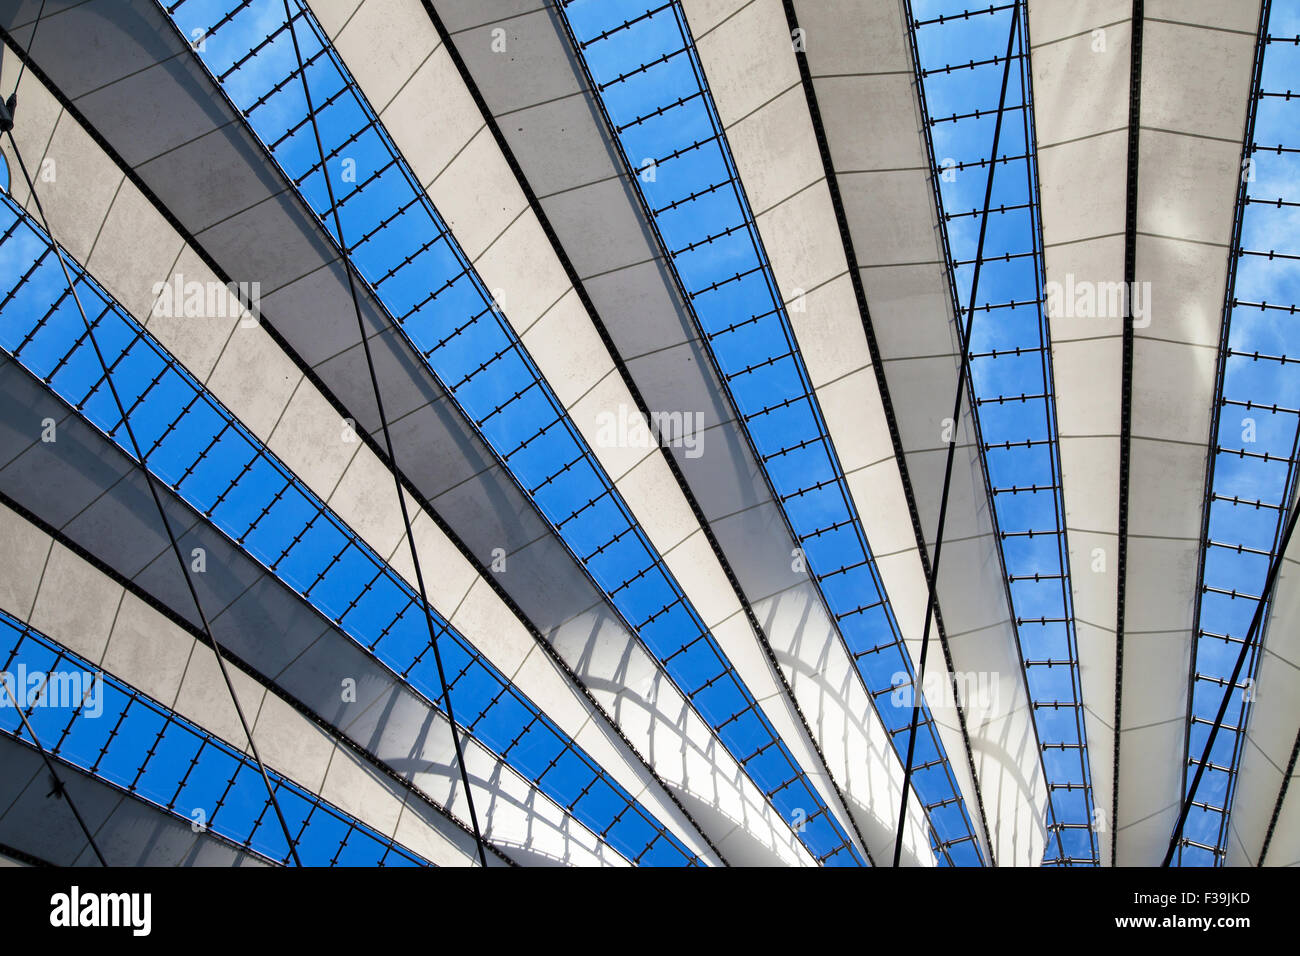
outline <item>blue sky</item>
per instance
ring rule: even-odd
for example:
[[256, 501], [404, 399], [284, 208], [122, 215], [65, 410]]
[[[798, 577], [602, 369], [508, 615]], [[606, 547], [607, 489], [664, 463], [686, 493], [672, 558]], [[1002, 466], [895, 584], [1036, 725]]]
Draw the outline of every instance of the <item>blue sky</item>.
[[[792, 529], [869, 691], [888, 689], [913, 670], [818, 405], [728, 149], [711, 99], [701, 85], [702, 68], [694, 55], [679, 7], [670, 5], [626, 28], [602, 35], [645, 12], [643, 4], [580, 1], [564, 9], [583, 56], [630, 169], [643, 169], [648, 158], [657, 161], [653, 176], [642, 173], [635, 178], [684, 297]], [[922, 713], [914, 764], [938, 763], [913, 775], [921, 803], [935, 806], [930, 815], [940, 843], [958, 842], [940, 859], [960, 864], [980, 864], [981, 858], [964, 801], [948, 802], [959, 793], [927, 707]], [[877, 712], [890, 731], [904, 730], [912, 719], [910, 701], [888, 694], [876, 699]], [[895, 747], [906, 747], [906, 734], [894, 734]]]

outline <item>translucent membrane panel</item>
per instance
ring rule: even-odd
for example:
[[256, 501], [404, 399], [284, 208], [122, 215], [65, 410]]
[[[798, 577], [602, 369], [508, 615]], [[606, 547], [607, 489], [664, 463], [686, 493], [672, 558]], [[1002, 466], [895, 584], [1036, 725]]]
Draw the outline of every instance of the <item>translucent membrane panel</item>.
[[[676, 2], [653, 5], [627, 0], [578, 0], [560, 5], [578, 52], [645, 205], [647, 214], [716, 368], [809, 567], [896, 749], [905, 754], [912, 710], [910, 696], [898, 688], [913, 686], [913, 671], [791, 327], [723, 133], [682, 11]], [[913, 785], [933, 824], [932, 840], [941, 863], [982, 864], [979, 846], [927, 706], [919, 724]]]
[[[219, 403], [79, 266], [69, 259], [77, 290], [151, 473], [240, 547], [408, 685], [442, 710], [441, 689], [420, 597]], [[632, 861], [659, 865], [687, 865], [699, 861], [434, 610], [434, 622], [455, 711], [465, 729], [521, 775]], [[0, 275], [9, 277], [0, 302], [0, 347], [131, 456], [130, 441], [47, 236], [5, 196], [0, 198]]]
[[[20, 740], [32, 741], [14, 702], [22, 706], [33, 733], [45, 751], [190, 823], [202, 827], [267, 858], [286, 865], [292, 855], [256, 762], [237, 749], [0, 610], [0, 657], [6, 690], [0, 691], [0, 731]], [[303, 866], [428, 866], [429, 862], [267, 767], [267, 775]]]
[[1093, 829], [1093, 800], [1082, 709], [1062, 497], [1044, 277], [1029, 68], [1024, 56], [1027, 15], [1021, 3], [1005, 100], [990, 205], [985, 210], [985, 194], [1013, 11], [1010, 2], [970, 11], [960, 0], [911, 0], [911, 31], [919, 67], [922, 100], [955, 299], [964, 331], [976, 269], [981, 224], [987, 219], [969, 350], [969, 379], [977, 435], [990, 486], [992, 510], [1049, 794], [1044, 864], [1096, 865], [1099, 850]]
[[1223, 865], [1229, 817], [1262, 641], [1267, 634], [1256, 634], [1236, 688], [1228, 686], [1278, 545], [1295, 488], [1297, 446], [1300, 439], [1300, 135], [1300, 95], [1292, 91], [1300, 68], [1300, 0], [1273, 0], [1259, 54], [1263, 61], [1253, 94], [1254, 126], [1247, 153], [1249, 164], [1237, 207], [1239, 238], [1232, 251], [1219, 376], [1215, 429], [1193, 667], [1185, 785], [1189, 788], [1226, 692], [1232, 698], [1187, 819], [1175, 863], [1192, 866]]
[[[295, 3], [293, 23], [315, 109], [343, 234], [337, 234], [288, 24], [275, 3], [251, 8], [220, 0], [187, 0], [167, 8], [182, 35], [203, 35], [202, 62], [339, 245], [410, 344], [574, 556], [787, 822], [806, 817], [795, 833], [814, 856], [829, 863], [854, 865], [863, 862], [663, 563], [561, 405], [400, 154], [312, 16]], [[355, 162], [344, 179], [341, 156]]]

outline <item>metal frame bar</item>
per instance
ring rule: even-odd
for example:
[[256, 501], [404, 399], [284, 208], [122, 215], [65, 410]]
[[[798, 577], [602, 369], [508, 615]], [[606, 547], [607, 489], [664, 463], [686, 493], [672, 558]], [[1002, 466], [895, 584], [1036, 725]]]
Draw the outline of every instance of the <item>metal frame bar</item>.
[[[1116, 674], [1114, 711], [1112, 804], [1114, 834], [1111, 844], [1111, 866], [1116, 863], [1119, 830], [1123, 685], [1123, 658], [1126, 600], [1127, 553], [1133, 378], [1134, 319], [1130, 295], [1125, 302], [1122, 338], [1118, 512], [1117, 531]], [[1133, 0], [1131, 22], [1130, 90], [1127, 137], [1124, 275], [1125, 288], [1132, 289], [1136, 276], [1136, 267], [1142, 50], [1144, 18], [1144, 0]]]
[[1295, 742], [1292, 747], [1291, 754], [1279, 786], [1279, 790], [1256, 864], [1258, 866], [1264, 865], [1289, 787], [1290, 782], [1294, 774], [1300, 752], [1300, 730], [1298, 730]]

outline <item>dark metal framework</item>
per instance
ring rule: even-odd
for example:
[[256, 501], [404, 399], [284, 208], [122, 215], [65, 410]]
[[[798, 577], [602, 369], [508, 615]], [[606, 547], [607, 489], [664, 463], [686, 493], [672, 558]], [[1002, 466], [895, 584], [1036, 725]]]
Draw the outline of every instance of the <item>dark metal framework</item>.
[[[1196, 770], [1190, 783], [1186, 785], [1179, 816], [1172, 833], [1162, 866], [1168, 867], [1176, 854], [1196, 850], [1213, 853], [1216, 848], [1186, 836], [1186, 823], [1193, 806], [1207, 811], [1207, 804], [1195, 800], [1207, 770], [1220, 770], [1232, 774], [1233, 767], [1221, 767], [1213, 761], [1215, 744], [1237, 688], [1248, 657], [1254, 656], [1261, 639], [1266, 609], [1274, 589], [1278, 575], [1300, 514], [1294, 502], [1289, 510], [1289, 517], [1277, 543], [1277, 553], [1271, 561], [1249, 625], [1239, 647], [1235, 663], [1228, 677], [1222, 680], [1222, 691], [1217, 712], [1209, 727], [1200, 757], [1193, 760]], [[1219, 822], [1221, 830], [1226, 828], [1226, 819]], [[1228, 809], [1219, 812], [1226, 817]], [[1229, 783], [1234, 779], [1230, 774]]]
[[[415, 500], [468, 563], [518, 619], [559, 670], [563, 672], [664, 791], [719, 859], [723, 859], [717, 848], [672, 790], [662, 781], [651, 764], [602, 707], [586, 684], [526, 614], [479, 558], [459, 536], [405, 473], [393, 466], [384, 449], [370, 432], [360, 428], [356, 435], [384, 465], [399, 475], [404, 492]], [[112, 161], [221, 282], [225, 283], [245, 307], [252, 308], [254, 303], [245, 296], [204, 245], [155, 194], [136, 169], [130, 166], [83, 112], [59, 89], [4, 28], [0, 28], [0, 38], [20, 57], [23, 69], [31, 69], [67, 114]], [[306, 379], [313, 385], [343, 420], [350, 414], [347, 408], [321, 378], [317, 371], [302, 358], [272, 323], [263, 322], [263, 330]], [[191, 626], [145, 591], [136, 595], [185, 626]], [[344, 738], [364, 758], [393, 776], [391, 769], [385, 769], [371, 753]], [[432, 799], [420, 795], [468, 833], [468, 828]], [[513, 863], [494, 845], [488, 843], [488, 850], [507, 863]], [[312, 719], [321, 722], [319, 716], [304, 710]], [[28, 519], [41, 523], [37, 517], [27, 512]], [[75, 543], [63, 542], [75, 550], [81, 550]], [[83, 552], [82, 556], [93, 561], [93, 556]], [[338, 729], [322, 724], [336, 734]], [[11, 508], [17, 503], [5, 500]]]
[[[557, 4], [568, 38], [638, 198], [645, 220], [664, 254], [686, 311], [708, 355], [791, 536], [802, 551], [819, 594], [896, 751], [911, 707], [885, 707], [903, 690], [915, 688], [913, 671], [791, 327], [684, 16], [676, 1], [648, 8], [643, 2], [586, 4], [572, 0]], [[922, 801], [931, 823], [931, 846], [941, 862], [980, 865], [984, 858], [927, 706], [923, 716]], [[657, 187], [657, 170], [676, 163], [671, 180], [686, 187]], [[653, 156], [654, 179], [636, 162], [639, 155]]]
[[[1046, 865], [1096, 865], [1098, 854], [1086, 736], [1083, 722], [1046, 307], [1027, 19], [1021, 2], [979, 9], [958, 8], [955, 3], [926, 3], [930, 19], [915, 18], [913, 2], [905, 5], [944, 252], [956, 314], [971, 313], [961, 339], [971, 395], [971, 420], [983, 462], [989, 505], [1026, 688], [1048, 792]], [[940, 147], [960, 153], [989, 140], [988, 122], [999, 125], [1006, 114], [1021, 117], [1009, 130], [1019, 141], [970, 161], [937, 160]], [[994, 79], [1004, 70], [1011, 71], [1020, 100], [989, 108]], [[991, 247], [973, 246], [962, 219], [981, 220], [981, 236]], [[946, 60], [954, 35], [973, 56], [965, 63]], [[1014, 21], [1009, 59], [1000, 51], [1005, 33], [1001, 14]], [[987, 170], [987, 179], [967, 183], [960, 174], [964, 169]], [[945, 30], [945, 43], [927, 42], [925, 30]], [[1012, 172], [993, 190], [995, 169]], [[970, 294], [970, 306], [962, 307], [962, 292]], [[974, 313], [982, 313], [986, 320], [972, 324]], [[973, 190], [983, 186], [983, 203]], [[984, 223], [995, 223], [986, 237]]]
[[1269, 851], [1275, 830], [1285, 802], [1291, 780], [1294, 776], [1298, 758], [1300, 758], [1300, 731], [1299, 729], [1287, 764], [1284, 770], [1279, 789], [1256, 863], [1259, 867], [1264, 865]]
[[[966, 382], [970, 369], [970, 350], [963, 348], [950, 422], [954, 423], [953, 434], [947, 441], [944, 474], [935, 539], [933, 564], [927, 576], [927, 593], [926, 612], [918, 670], [922, 680], [925, 674], [942, 552], [954, 461], [958, 440], [955, 424], [960, 418], [964, 402]], [[975, 305], [989, 220], [989, 212], [997, 165], [995, 159], [989, 163], [970, 292], [970, 303], [967, 307], [963, 342], [970, 342], [974, 319]], [[1013, 52], [1019, 20], [1019, 6], [1013, 8], [1004, 62], [990, 155], [996, 158], [1002, 130]], [[910, 729], [894, 863], [898, 864], [913, 764], [918, 706], [914, 706]], [[992, 65], [998, 65], [995, 57]]]
[[[443, 711], [418, 595], [225, 409], [82, 269], [69, 259], [84, 298], [91, 303], [110, 370], [121, 370], [129, 417], [138, 425], [151, 473], [258, 564], [267, 569], [433, 708]], [[691, 864], [697, 859], [436, 612], [451, 679], [447, 686], [470, 718], [462, 729], [622, 853]], [[103, 377], [86, 364], [86, 342], [69, 321], [66, 289], [49, 285], [51, 244], [8, 196], [0, 197], [0, 253], [26, 245], [40, 250], [13, 272], [21, 277], [0, 301], [0, 313], [6, 316], [0, 346], [81, 416], [130, 455], [116, 411], [102, 400]]]
[[[1208, 456], [1189, 693], [1186, 761], [1183, 770], [1183, 794], [1195, 807], [1175, 836], [1177, 865], [1222, 865], [1226, 854], [1230, 813], [1268, 618], [1270, 570], [1282, 559], [1284, 528], [1295, 501], [1300, 440], [1300, 337], [1291, 318], [1300, 313], [1300, 258], [1294, 250], [1270, 248], [1300, 205], [1296, 185], [1300, 144], [1284, 145], [1296, 128], [1296, 93], [1286, 88], [1300, 69], [1300, 37], [1275, 36], [1270, 25], [1300, 12], [1300, 5], [1286, 0], [1263, 0], [1242, 155], [1242, 174], [1235, 211], [1216, 377], [1215, 406]], [[1225, 721], [1216, 719], [1216, 709], [1234, 697]], [[1252, 629], [1249, 624], [1261, 609], [1263, 621]], [[1244, 651], [1243, 670], [1234, 670], [1234, 663]], [[1205, 751], [1212, 734], [1215, 747]]]
[[[829, 193], [844, 247], [850, 279], [862, 321], [869, 354], [905, 497], [923, 571], [928, 581], [932, 566], [892, 397], [889, 390], [885, 365], [867, 300], [858, 259], [852, 238], [807, 55], [796, 57], [814, 131], [818, 144]], [[955, 695], [954, 706], [960, 729], [980, 822], [984, 833], [989, 833], [987, 814], [973, 758], [965, 707]], [[933, 603], [934, 627], [939, 638], [948, 674], [953, 674], [955, 670], [940, 603], [937, 598]], [[794, 37], [799, 22], [794, 0], [783, 0], [788, 27]], [[989, 864], [997, 866], [993, 847], [988, 845]]]
[[[1120, 816], [1121, 749], [1123, 718], [1123, 657], [1126, 617], [1129, 492], [1131, 453], [1131, 421], [1133, 380], [1134, 320], [1131, 295], [1126, 297], [1122, 334], [1119, 467], [1116, 570], [1117, 584], [1115, 643], [1116, 666], [1113, 724], [1112, 826], [1118, 834]], [[1133, 0], [1130, 41], [1130, 90], [1126, 158], [1126, 185], [1124, 271], [1125, 288], [1131, 290], [1136, 278], [1137, 213], [1139, 173], [1140, 105], [1144, 19], [1144, 0]], [[1111, 866], [1116, 863], [1118, 835], [1111, 840]]]
[[[17, 683], [3, 682], [0, 686], [0, 707], [12, 706], [18, 714], [19, 724], [11, 732], [25, 732], [32, 746], [37, 750], [50, 777], [52, 788], [50, 795], [65, 800], [96, 859], [103, 868], [108, 866], [103, 853], [66, 787], [48, 750], [31, 724], [28, 710], [23, 707], [17, 695]], [[48, 680], [48, 674], [37, 692], [36, 701], [44, 693]]]
[[[280, 774], [266, 770], [273, 790], [265, 792], [258, 764], [246, 754], [7, 613], [0, 610], [0, 650], [4, 655], [4, 673], [42, 674], [40, 689], [21, 710], [0, 709], [0, 731], [31, 746], [28, 721], [37, 735], [52, 743], [50, 752], [72, 766], [137, 797], [203, 831], [210, 830], [244, 850], [283, 866], [296, 848], [305, 865], [346, 866], [432, 865], [426, 860]], [[275, 803], [284, 810], [292, 843], [273, 818]], [[76, 703], [62, 699], [63, 688], [80, 688]], [[72, 673], [82, 678], [75, 683], [65, 679]]]
[[[818, 861], [862, 863], [855, 849], [649, 542], [433, 206], [308, 10], [294, 15], [308, 31], [308, 82], [319, 83], [321, 112], [334, 111], [321, 126], [333, 161], [347, 148], [360, 161], [356, 184], [336, 203], [350, 235], [361, 236], [344, 249], [324, 218], [331, 210], [320, 184], [321, 164], [303, 157], [294, 138], [309, 122], [301, 107], [281, 95], [297, 68], [276, 63], [288, 47], [274, 42], [288, 30], [283, 22], [266, 34], [237, 7], [185, 0], [166, 9], [182, 36], [191, 28], [201, 30], [207, 52], [198, 57], [309, 206], [411, 348], [423, 358], [451, 402], [474, 428], [611, 604], [776, 808]], [[238, 44], [214, 44], [213, 35], [233, 27], [249, 31], [246, 53], [230, 56]], [[271, 102], [299, 119], [287, 128], [264, 107]], [[216, 21], [201, 20], [215, 6], [224, 11]]]

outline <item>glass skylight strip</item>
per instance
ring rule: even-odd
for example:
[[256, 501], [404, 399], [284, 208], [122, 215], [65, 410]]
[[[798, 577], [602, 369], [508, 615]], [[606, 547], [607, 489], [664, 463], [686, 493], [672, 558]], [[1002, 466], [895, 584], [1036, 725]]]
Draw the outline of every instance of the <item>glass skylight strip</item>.
[[[287, 865], [290, 853], [254, 759], [7, 613], [0, 610], [0, 658], [6, 691], [0, 691], [0, 732], [31, 742], [14, 702], [21, 705], [41, 746], [50, 754], [191, 824], [211, 831], [272, 861]], [[427, 866], [431, 863], [268, 767], [267, 772], [304, 866]]]
[[[184, 0], [167, 8], [182, 36], [203, 36], [197, 55], [335, 240], [445, 390], [599, 588], [817, 860], [839, 866], [865, 863], [650, 543], [455, 240], [311, 14], [295, 3], [294, 23], [335, 188], [344, 237], [336, 234], [283, 9], [273, 4], [231, 6], [229, 0]], [[345, 150], [355, 175], [341, 176]]]
[[[578, 54], [646, 207], [647, 214], [720, 378], [839, 631], [896, 749], [906, 746], [912, 703], [898, 704], [897, 688], [914, 684], [911, 660], [901, 637], [767, 259], [681, 8], [676, 2], [648, 6], [645, 0], [573, 0], [560, 5]], [[941, 863], [982, 865], [982, 853], [927, 705], [919, 725], [914, 785], [932, 823], [931, 840]]]
[[[970, 383], [975, 428], [989, 483], [990, 503], [1048, 790], [1046, 865], [1097, 865], [1091, 778], [1083, 718], [1058, 448], [1043, 261], [1030, 75], [1026, 60], [1027, 12], [1021, 3], [970, 343]], [[912, 0], [907, 8], [947, 261], [961, 332], [969, 304], [997, 109], [1014, 3], [969, 10], [960, 0]]]
[[[1253, 132], [1246, 152], [1247, 164], [1237, 204], [1218, 371], [1216, 414], [1209, 467], [1198, 606], [1192, 663], [1184, 788], [1189, 787], [1245, 638], [1295, 494], [1297, 453], [1300, 441], [1300, 345], [1300, 187], [1300, 97], [1289, 90], [1300, 73], [1300, 0], [1272, 0], [1257, 54], [1261, 59], [1252, 92]], [[1221, 727], [1186, 823], [1174, 863], [1187, 866], [1224, 865], [1229, 819], [1244, 738], [1241, 728], [1248, 727], [1261, 646], [1267, 635], [1263, 627], [1248, 652], [1247, 664]]]
[[[418, 595], [106, 293], [65, 251], [79, 294], [151, 472], [207, 520], [440, 711], [441, 690]], [[465, 729], [523, 777], [630, 860], [648, 865], [695, 865], [699, 860], [434, 611], [452, 701]], [[0, 196], [0, 274], [15, 277], [0, 299], [0, 347], [130, 456], [129, 442], [83, 324], [46, 236], [6, 195]]]

